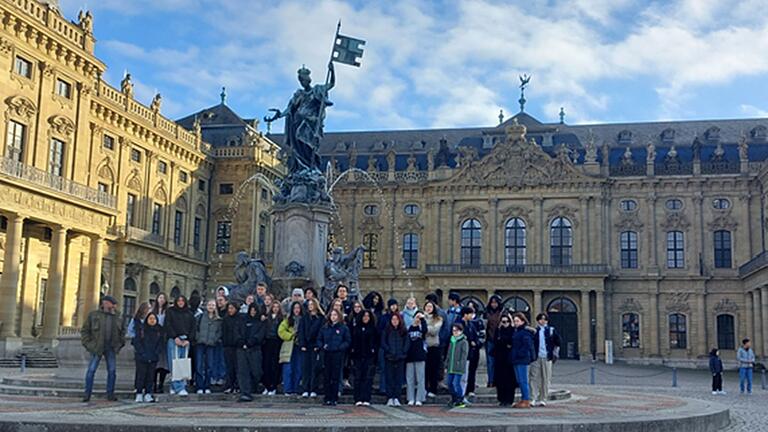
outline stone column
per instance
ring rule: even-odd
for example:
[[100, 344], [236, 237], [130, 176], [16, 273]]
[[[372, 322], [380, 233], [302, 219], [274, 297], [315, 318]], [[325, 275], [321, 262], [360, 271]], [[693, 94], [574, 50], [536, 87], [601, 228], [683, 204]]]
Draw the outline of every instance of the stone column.
[[[543, 198], [539, 196], [533, 198], [536, 214], [536, 223], [538, 227], [536, 237], [538, 241], [535, 238], [533, 242], [531, 242], [536, 244], [534, 259], [532, 264], [545, 264], [545, 255], [544, 240], [549, 227], [544, 224], [543, 205]], [[547, 264], [550, 261], [546, 260]]]
[[[760, 289], [761, 293], [761, 309], [763, 313], [761, 317], [762, 321], [762, 338], [755, 343], [760, 343], [762, 347], [763, 356], [768, 356], [768, 321], [768, 313], [765, 312], [768, 311], [768, 286], [764, 286]], [[739, 343], [738, 336], [736, 343]]]
[[103, 238], [97, 235], [91, 236], [89, 256], [89, 276], [82, 316], [83, 323], [88, 313], [98, 308], [100, 298], [103, 249]]
[[577, 218], [579, 220], [574, 220], [574, 226], [578, 223], [578, 234], [577, 238], [579, 243], [577, 250], [579, 255], [578, 259], [573, 260], [574, 263], [578, 263], [585, 264], [589, 262], [587, 244], [588, 227], [587, 208], [587, 202], [588, 198], [584, 196], [579, 198], [579, 205], [580, 213]]
[[[763, 316], [762, 303], [760, 289], [756, 289], [752, 291], [753, 295], [754, 319], [754, 335], [749, 338], [758, 343], [762, 343], [763, 339]], [[757, 356], [757, 353], [764, 353], [763, 347], [754, 347]]]
[[[493, 226], [489, 227], [488, 232], [491, 237], [491, 243], [493, 247], [489, 262], [489, 264], [500, 264], [505, 263], [503, 256], [500, 260], [499, 251], [499, 221], [498, 216], [499, 198], [493, 198], [489, 200], [489, 205], [491, 208], [493, 213], [492, 222]], [[501, 232], [502, 239], [505, 234], [505, 231], [502, 227]]]
[[650, 310], [650, 321], [645, 328], [649, 329], [650, 338], [649, 351], [651, 357], [658, 357], [660, 353], [659, 348], [659, 329], [658, 306], [658, 294], [656, 291], [657, 287], [654, 287], [654, 292], [650, 294], [649, 298]]
[[605, 320], [605, 306], [604, 301], [605, 291], [596, 291], [596, 350], [598, 358], [605, 357], [605, 351], [606, 327]]
[[697, 343], [692, 348], [697, 352], [697, 356], [702, 356], [708, 353], [707, 329], [706, 308], [706, 293], [702, 293], [696, 297], [696, 318], [695, 318], [697, 333]]
[[591, 357], [590, 342], [590, 335], [591, 331], [589, 297], [589, 291], [583, 290], [581, 293], [581, 301], [579, 314], [580, 320], [580, 340], [579, 342], [582, 359], [587, 359]]
[[0, 337], [4, 338], [17, 336], [15, 328], [16, 320], [17, 301], [19, 284], [21, 251], [21, 247], [24, 217], [17, 214], [8, 214], [7, 221], [6, 241], [3, 266], [3, 273], [0, 279], [0, 322], [2, 322], [2, 327], [0, 327]]
[[532, 319], [535, 319], [535, 317], [538, 313], [543, 312], [542, 307], [542, 291], [538, 290], [534, 290], [533, 293], [533, 310], [531, 316]]
[[42, 333], [42, 338], [48, 340], [53, 340], [58, 337], [59, 328], [61, 317], [61, 311], [64, 281], [66, 241], [67, 233], [67, 229], [60, 225], [52, 226], [52, 233], [50, 258], [50, 262], [48, 272], [48, 281], [45, 294], [44, 303], [44, 317]]
[[750, 338], [754, 337], [754, 316], [752, 296], [748, 291], [744, 296], [745, 300], [746, 322], [746, 337]]
[[114, 268], [111, 295], [117, 300], [119, 305], [122, 306], [124, 298], [124, 284], [126, 276], [125, 249], [125, 242], [119, 241], [115, 243], [116, 249], [116, 258]]
[[149, 282], [148, 278], [149, 272], [147, 267], [142, 267], [140, 271], [140, 284], [138, 292], [139, 292], [139, 303], [144, 303], [149, 302], [150, 298]]

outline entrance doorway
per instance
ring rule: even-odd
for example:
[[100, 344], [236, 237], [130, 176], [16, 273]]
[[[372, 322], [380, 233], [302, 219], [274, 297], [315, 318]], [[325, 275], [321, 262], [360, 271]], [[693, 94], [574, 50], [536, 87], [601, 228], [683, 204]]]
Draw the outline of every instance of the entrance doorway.
[[578, 314], [576, 306], [569, 298], [562, 296], [550, 302], [547, 308], [550, 326], [554, 327], [560, 336], [561, 340], [560, 357], [567, 359], [579, 359], [579, 348], [578, 343], [579, 339], [578, 318]]

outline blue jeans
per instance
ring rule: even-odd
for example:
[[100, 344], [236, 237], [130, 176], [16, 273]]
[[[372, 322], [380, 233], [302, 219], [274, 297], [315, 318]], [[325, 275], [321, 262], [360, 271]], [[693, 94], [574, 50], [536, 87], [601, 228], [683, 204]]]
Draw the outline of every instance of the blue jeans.
[[213, 380], [222, 381], [226, 379], [227, 375], [226, 366], [223, 347], [222, 345], [218, 345], [213, 348], [214, 353], [213, 368], [211, 374], [211, 379]]
[[486, 359], [487, 375], [489, 384], [494, 384], [494, 374], [495, 360], [492, 354], [494, 346], [494, 342], [490, 340], [487, 340], [485, 345]]
[[214, 369], [216, 362], [216, 347], [199, 344], [196, 346], [195, 355], [195, 385], [198, 390], [209, 390], [211, 381], [213, 379]]
[[91, 359], [88, 366], [85, 379], [85, 394], [89, 397], [92, 393], [94, 382], [94, 377], [99, 365], [102, 356], [106, 359], [107, 367], [107, 394], [110, 395], [114, 394], [116, 378], [116, 354], [112, 351], [108, 351], [101, 355], [91, 354]]
[[519, 365], [515, 364], [514, 367], [515, 375], [518, 385], [521, 390], [521, 400], [530, 401], [530, 390], [528, 380], [528, 365]]
[[[175, 358], [185, 358], [188, 354], [189, 346], [183, 347], [176, 346], [174, 339], [169, 339], [167, 345], [168, 368], [172, 375], [172, 368], [174, 356], [174, 349], [176, 354]], [[181, 380], [179, 381], [171, 381], [170, 387], [173, 391], [177, 393], [181, 391], [186, 389], [187, 380]]]
[[446, 379], [448, 388], [452, 397], [452, 402], [455, 403], [462, 402], [464, 395], [461, 384], [462, 375], [449, 373]]
[[744, 394], [745, 388], [745, 382], [746, 384], [746, 390], [748, 393], [752, 393], [753, 368], [749, 367], [750, 368], [740, 367], [739, 370], [739, 382], [740, 392]]
[[301, 352], [296, 346], [292, 351], [290, 362], [282, 364], [282, 368], [284, 392], [288, 394], [292, 394], [297, 393], [300, 389], [300, 384], [302, 372], [301, 369]]

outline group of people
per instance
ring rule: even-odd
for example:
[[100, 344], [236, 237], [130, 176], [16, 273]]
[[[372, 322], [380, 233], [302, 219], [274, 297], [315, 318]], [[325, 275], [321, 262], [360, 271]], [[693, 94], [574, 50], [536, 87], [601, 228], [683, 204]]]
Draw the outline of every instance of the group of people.
[[[408, 298], [403, 307], [393, 297], [385, 303], [380, 293], [372, 292], [361, 301], [349, 298], [347, 286], [339, 285], [331, 304], [321, 305], [315, 289], [294, 289], [289, 297], [281, 300], [270, 294], [265, 284], [258, 284], [255, 295], [249, 295], [242, 304], [229, 301], [227, 288], [219, 288], [214, 299], [203, 302], [198, 298], [187, 299], [183, 294], [169, 302], [165, 293], [158, 294], [153, 302], [140, 305], [124, 332], [122, 320], [116, 312], [116, 300], [109, 296], [102, 297], [100, 309], [90, 314], [82, 329], [83, 344], [91, 354], [86, 380], [85, 401], [90, 399], [93, 386], [93, 377], [101, 359], [106, 359], [108, 372], [107, 395], [114, 401], [115, 357], [124, 344], [126, 331], [134, 349], [136, 402], [154, 402], [154, 394], [164, 392], [165, 378], [171, 373], [170, 393], [185, 396], [193, 389], [199, 394], [209, 394], [214, 387], [227, 393], [239, 393], [239, 402], [250, 402], [259, 389], [263, 395], [276, 395], [279, 388], [286, 395], [315, 399], [322, 390], [325, 405], [336, 405], [343, 391], [351, 389], [356, 406], [370, 405], [375, 383], [387, 399], [387, 406], [400, 406], [403, 387], [408, 405], [418, 406], [435, 397], [442, 381], [450, 393], [452, 406], [463, 407], [475, 397], [477, 372], [481, 350], [486, 352], [488, 387], [496, 388], [499, 405], [523, 408], [547, 404], [552, 362], [558, 359], [560, 340], [555, 328], [548, 326], [546, 314], [540, 312], [531, 326], [525, 314], [502, 309], [501, 297], [493, 295], [484, 309], [471, 301], [462, 305], [459, 293], [449, 293], [447, 309], [441, 308], [436, 294], [428, 294], [420, 308], [415, 297]], [[173, 371], [175, 360], [190, 358], [194, 374], [188, 379]], [[517, 387], [523, 396], [515, 402]]]

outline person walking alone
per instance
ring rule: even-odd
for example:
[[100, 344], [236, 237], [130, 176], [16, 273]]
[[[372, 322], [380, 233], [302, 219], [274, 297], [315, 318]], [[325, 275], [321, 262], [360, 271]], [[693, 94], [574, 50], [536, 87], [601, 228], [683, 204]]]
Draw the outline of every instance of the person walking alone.
[[548, 316], [544, 313], [540, 313], [536, 316], [537, 324], [534, 339], [534, 347], [535, 359], [530, 366], [529, 372], [530, 388], [532, 400], [532, 406], [546, 406], [546, 402], [549, 397], [549, 387], [551, 382], [552, 370], [552, 365], [556, 361], [559, 354], [560, 344], [560, 339], [554, 327], [548, 326]]
[[719, 356], [719, 351], [717, 348], [713, 348], [710, 352], [709, 363], [709, 368], [712, 375], [712, 394], [715, 395], [726, 394], [722, 389], [722, 378], [723, 366], [722, 361]]
[[116, 356], [125, 344], [125, 331], [122, 318], [116, 310], [117, 301], [112, 296], [104, 296], [101, 300], [99, 309], [89, 313], [81, 330], [81, 340], [82, 344], [91, 356], [85, 378], [85, 392], [82, 402], [90, 402], [94, 381], [94, 377], [102, 357], [107, 361], [107, 399], [112, 402], [117, 400], [114, 394], [116, 378]]
[[743, 395], [746, 389], [747, 394], [751, 394], [752, 392], [753, 371], [755, 360], [755, 356], [754, 352], [751, 348], [751, 342], [749, 338], [742, 339], [742, 345], [737, 352], [737, 360], [739, 363], [739, 383], [740, 391]]

